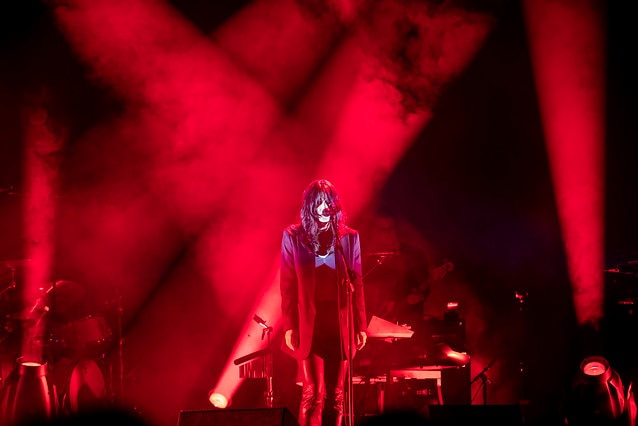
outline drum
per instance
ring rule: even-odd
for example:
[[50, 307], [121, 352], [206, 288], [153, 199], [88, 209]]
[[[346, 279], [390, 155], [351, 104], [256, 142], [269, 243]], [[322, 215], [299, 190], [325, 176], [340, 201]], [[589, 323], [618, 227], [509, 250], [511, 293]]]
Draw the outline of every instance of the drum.
[[60, 334], [65, 346], [75, 352], [87, 357], [94, 357], [105, 353], [107, 348], [111, 341], [112, 332], [105, 318], [101, 316], [88, 316], [74, 321], [67, 324], [60, 330]]
[[75, 414], [103, 408], [107, 405], [108, 399], [107, 381], [103, 370], [98, 361], [88, 358], [82, 358], [78, 360], [74, 360], [69, 358], [65, 358], [56, 363], [54, 375], [60, 407], [60, 411], [64, 413]]

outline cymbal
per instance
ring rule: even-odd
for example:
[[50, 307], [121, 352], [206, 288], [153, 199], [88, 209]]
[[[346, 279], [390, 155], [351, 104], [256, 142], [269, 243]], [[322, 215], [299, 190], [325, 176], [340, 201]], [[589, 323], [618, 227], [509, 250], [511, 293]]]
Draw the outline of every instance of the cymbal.
[[53, 314], [66, 314], [73, 308], [78, 305], [85, 295], [85, 291], [83, 286], [77, 282], [65, 280], [54, 281], [47, 289], [41, 288], [39, 297], [36, 296], [33, 300], [13, 300], [11, 309], [5, 307], [5, 314], [7, 319], [23, 321], [36, 319], [45, 313], [49, 312]]
[[58, 312], [64, 312], [69, 310], [78, 304], [85, 297], [86, 293], [83, 285], [77, 282], [68, 280], [58, 280], [53, 283], [45, 292], [47, 299], [47, 303]]
[[376, 257], [385, 257], [394, 256], [398, 254], [398, 250], [389, 250], [387, 251], [369, 252], [365, 254], [365, 256]]
[[4, 317], [9, 320], [22, 321], [27, 321], [32, 320], [34, 316], [32, 311], [32, 307], [27, 306], [13, 313], [9, 313]]
[[0, 292], [0, 315], [7, 319], [21, 319], [22, 311], [27, 307], [28, 303], [21, 296], [21, 291], [14, 284], [4, 287]]
[[5, 260], [0, 260], [0, 266], [7, 269], [12, 269], [29, 266], [31, 265], [31, 259], [9, 259]]

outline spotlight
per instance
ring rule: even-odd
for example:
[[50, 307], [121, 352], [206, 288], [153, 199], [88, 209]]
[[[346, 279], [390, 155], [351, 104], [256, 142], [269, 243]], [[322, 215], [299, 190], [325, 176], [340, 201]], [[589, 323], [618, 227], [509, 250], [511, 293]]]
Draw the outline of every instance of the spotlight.
[[625, 394], [623, 383], [619, 374], [611, 368], [609, 362], [602, 356], [590, 356], [583, 359], [580, 364], [580, 370], [571, 392], [567, 413], [567, 425], [628, 425], [633, 426], [635, 422], [635, 406], [630, 384]]
[[212, 405], [217, 408], [224, 409], [229, 405], [229, 402], [226, 396], [220, 393], [215, 392], [211, 391], [209, 394], [209, 400]]
[[7, 378], [1, 395], [2, 407], [3, 424], [17, 424], [23, 422], [34, 422], [51, 420], [57, 413], [57, 398], [54, 387], [47, 378], [47, 364], [27, 360], [21, 357], [17, 360], [16, 367]]

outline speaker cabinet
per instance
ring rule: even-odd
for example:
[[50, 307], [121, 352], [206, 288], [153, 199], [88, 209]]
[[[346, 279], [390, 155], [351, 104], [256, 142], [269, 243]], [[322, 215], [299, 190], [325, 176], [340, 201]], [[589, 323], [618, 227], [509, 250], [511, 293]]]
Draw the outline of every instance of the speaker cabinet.
[[297, 420], [287, 408], [265, 408], [263, 409], [219, 410], [186, 410], [180, 411], [178, 421], [178, 426], [284, 426], [298, 426]]

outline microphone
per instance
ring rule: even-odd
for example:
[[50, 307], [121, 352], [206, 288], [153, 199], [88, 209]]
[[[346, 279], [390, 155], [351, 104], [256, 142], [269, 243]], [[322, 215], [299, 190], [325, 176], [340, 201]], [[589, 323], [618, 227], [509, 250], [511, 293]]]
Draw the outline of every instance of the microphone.
[[273, 332], [273, 328], [265, 324], [267, 322], [256, 314], [253, 316], [253, 320], [261, 326], [263, 330], [262, 329], [262, 334], [261, 339], [263, 340], [267, 332], [268, 333]]
[[325, 217], [328, 217], [336, 215], [338, 211], [337, 209], [329, 207], [327, 207], [322, 211], [321, 215]]
[[255, 314], [253, 318], [253, 320], [263, 328], [266, 329], [270, 329], [271, 327], [270, 328], [267, 324], [266, 326], [266, 321], [264, 320], [256, 314]]

